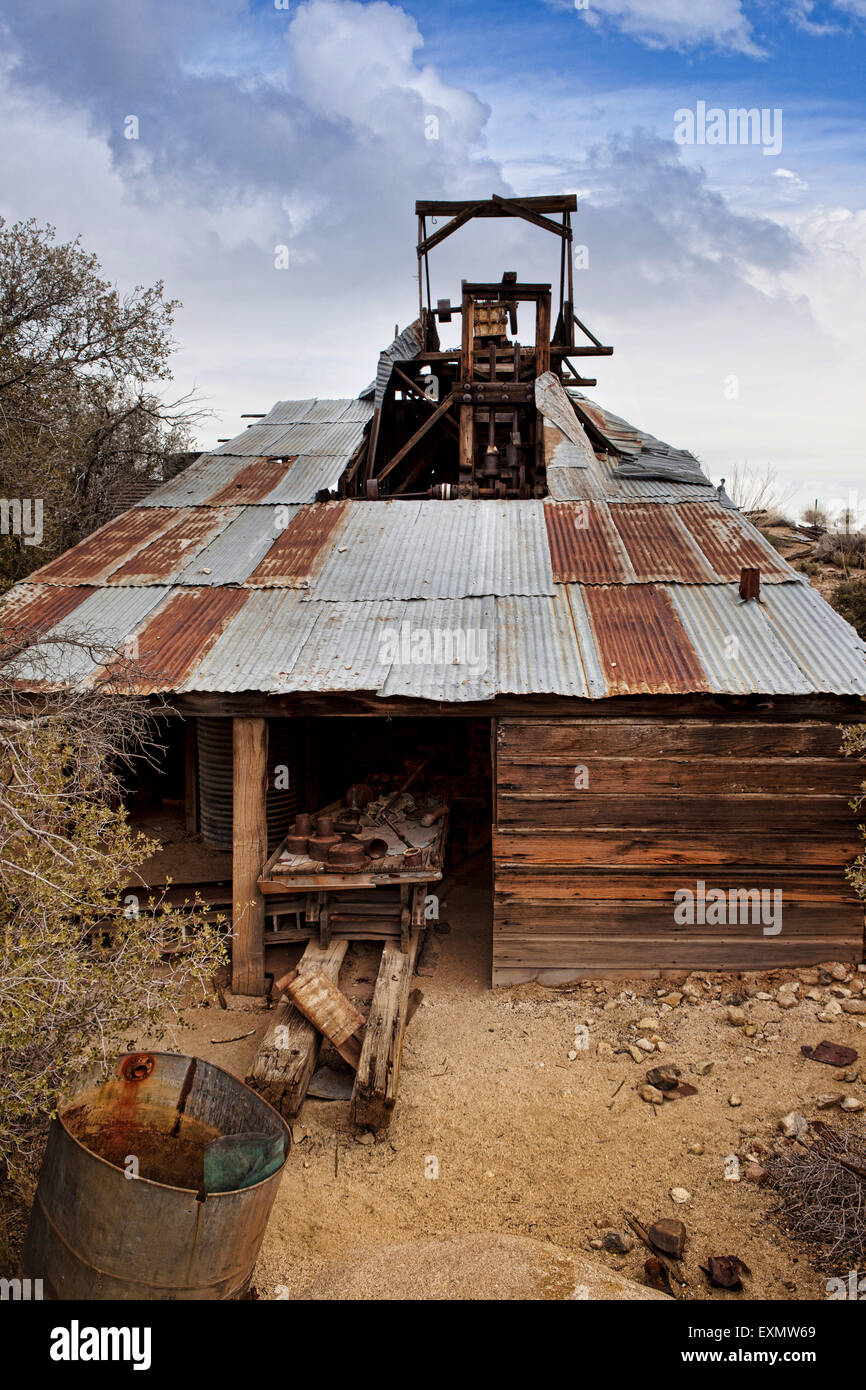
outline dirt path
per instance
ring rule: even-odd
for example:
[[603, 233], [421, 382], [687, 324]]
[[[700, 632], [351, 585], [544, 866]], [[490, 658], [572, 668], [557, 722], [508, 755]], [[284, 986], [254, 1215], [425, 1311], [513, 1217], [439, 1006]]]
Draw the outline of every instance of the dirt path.
[[[639, 1246], [622, 1257], [592, 1248], [608, 1227], [623, 1229], [623, 1211], [635, 1212], [646, 1225], [661, 1216], [681, 1217], [690, 1233], [684, 1264], [690, 1298], [822, 1298], [825, 1280], [766, 1218], [773, 1194], [752, 1182], [726, 1180], [726, 1159], [735, 1154], [745, 1169], [748, 1153], [775, 1140], [779, 1117], [793, 1109], [815, 1118], [817, 1094], [833, 1090], [866, 1100], [866, 1019], [840, 1012], [832, 988], [860, 999], [866, 974], [854, 970], [844, 982], [812, 984], [791, 970], [768, 976], [691, 976], [674, 981], [616, 981], [555, 990], [529, 985], [490, 991], [490, 892], [488, 883], [465, 875], [447, 886], [442, 910], [453, 931], [433, 938], [433, 973], [418, 980], [426, 996], [408, 1029], [397, 1112], [389, 1132], [377, 1142], [349, 1124], [347, 1102], [307, 1101], [294, 1127], [295, 1141], [254, 1278], [261, 1298], [296, 1297], [309, 1288], [347, 1287], [346, 1267], [378, 1268], [382, 1294], [418, 1290], [417, 1266], [406, 1252], [411, 1244], [486, 1234], [548, 1244], [567, 1256], [589, 1256], [610, 1271], [642, 1282], [645, 1252]], [[264, 1027], [257, 1015], [193, 1010], [194, 1027], [178, 1043], [244, 1075], [257, 1039], [212, 1048], [207, 1039]], [[675, 1063], [699, 1094], [655, 1108], [638, 1096], [647, 1067]], [[499, 1270], [477, 1288], [477, 1296], [570, 1298], [570, 1278], [504, 1280]], [[744, 1296], [710, 1290], [698, 1267], [711, 1254], [737, 1254], [752, 1270]], [[807, 1061], [799, 1049], [827, 1037], [861, 1052], [856, 1083], [837, 1082], [835, 1069]], [[368, 1002], [375, 973], [374, 947], [352, 955], [347, 990], [360, 1004]], [[622, 1047], [647, 1035], [665, 1046], [638, 1065]], [[798, 1002], [788, 1009], [775, 1002], [780, 983], [797, 981]], [[727, 1021], [728, 1008], [741, 1004], [754, 1036]], [[588, 1027], [588, 1048], [573, 1049], [577, 1025]], [[669, 1196], [672, 1187], [686, 1188], [691, 1198], [679, 1206]], [[672, 1008], [657, 997], [673, 989], [685, 997]], [[841, 1125], [849, 1120], [833, 1110], [823, 1117]], [[455, 1289], [466, 1285], [455, 1264]], [[830, 1006], [832, 1020], [816, 1018]]]

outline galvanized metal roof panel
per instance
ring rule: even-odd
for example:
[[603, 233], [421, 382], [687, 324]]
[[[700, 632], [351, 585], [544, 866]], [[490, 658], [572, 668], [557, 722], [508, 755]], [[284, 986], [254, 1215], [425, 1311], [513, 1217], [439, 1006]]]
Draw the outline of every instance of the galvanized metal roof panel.
[[287, 425], [312, 422], [327, 423], [338, 423], [342, 421], [356, 421], [364, 423], [373, 416], [373, 403], [355, 398], [314, 398], [303, 400], [283, 400], [276, 402], [261, 423]]
[[220, 488], [230, 483], [241, 469], [250, 462], [246, 456], [219, 457], [206, 452], [175, 476], [150, 493], [140, 504], [141, 508], [153, 508], [157, 509], [204, 505]]
[[320, 492], [335, 490], [352, 454], [300, 454], [292, 463], [283, 479], [261, 500], [267, 503], [282, 503], [287, 504], [312, 503]]
[[693, 586], [679, 585], [664, 586], [695, 650], [713, 691], [732, 694], [762, 693], [771, 694], [804, 694], [813, 692], [815, 687], [802, 671], [774, 630], [761, 603], [740, 600], [738, 584]]
[[764, 610], [779, 638], [811, 683], [816, 692], [828, 694], [866, 694], [866, 645], [853, 628], [806, 582], [762, 586], [761, 599]]
[[[329, 555], [342, 543], [342, 530], [353, 505], [343, 500], [309, 507], [291, 508], [287, 523], [275, 536], [272, 544], [248, 575], [247, 584], [257, 587], [292, 587], [307, 588]], [[279, 525], [281, 509], [278, 508], [274, 520]]]
[[287, 512], [295, 515], [300, 508], [281, 506], [254, 505], [239, 509], [233, 519], [187, 564], [178, 577], [177, 583], [184, 585], [212, 586], [241, 584], [249, 577], [285, 528]]
[[287, 426], [269, 425], [256, 426], [220, 447], [216, 454], [297, 456], [301, 454], [320, 455], [350, 455], [361, 441], [365, 427], [362, 422], [349, 420], [335, 423], [298, 423]]
[[378, 691], [383, 686], [391, 666], [390, 651], [391, 634], [399, 628], [405, 605], [395, 600], [358, 605], [351, 603], [323, 603], [310, 606], [315, 616], [315, 622], [291, 669], [271, 688], [276, 691]]
[[457, 599], [416, 601], [405, 603], [399, 623], [386, 627], [383, 634], [383, 654], [390, 659], [387, 674], [379, 689], [381, 697], [405, 696], [457, 703], [493, 698], [497, 689], [496, 660], [496, 602], [491, 598]]
[[311, 597], [333, 601], [383, 599], [454, 598], [490, 595], [553, 594], [553, 584], [542, 503], [535, 501], [405, 501], [394, 499], [383, 502], [352, 502], [345, 527], [311, 590]]
[[496, 685], [499, 693], [524, 694], [542, 693], [587, 698], [592, 694], [584, 658], [589, 655], [589, 667], [596, 665], [594, 648], [585, 654], [578, 639], [565, 590], [561, 588], [553, 597], [535, 596], [496, 598]]
[[197, 661], [179, 687], [180, 692], [208, 692], [271, 691], [285, 689], [287, 680], [319, 616], [317, 606], [301, 604], [298, 590], [251, 590], [244, 605], [227, 623], [207, 653]]

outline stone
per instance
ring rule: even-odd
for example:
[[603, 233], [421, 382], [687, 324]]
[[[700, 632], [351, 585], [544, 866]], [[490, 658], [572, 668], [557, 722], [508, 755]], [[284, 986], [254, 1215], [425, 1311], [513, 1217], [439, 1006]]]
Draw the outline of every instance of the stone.
[[757, 1183], [764, 1182], [767, 1176], [767, 1171], [763, 1166], [756, 1162], [752, 1162], [746, 1165], [744, 1172], [744, 1176], [745, 1180]]
[[742, 1097], [737, 1094], [733, 1094], [729, 1097], [728, 1102], [729, 1106], [736, 1108], [742, 1105]]
[[662, 1218], [650, 1226], [647, 1233], [655, 1248], [675, 1259], [681, 1259], [683, 1255], [687, 1232], [683, 1223], [676, 1218]]
[[640, 1088], [639, 1094], [641, 1099], [650, 1104], [661, 1104], [664, 1100], [664, 1093], [652, 1085], [645, 1085]]
[[362, 1145], [369, 1146], [375, 1144], [375, 1135], [370, 1131], [365, 1131], [355, 1137], [355, 1142]]
[[758, 1026], [753, 1023], [745, 1024], [744, 1030], [744, 1034], [749, 1037], [755, 1037], [758, 1031]]
[[773, 996], [769, 993], [765, 991], [759, 991], [755, 994], [755, 998], [763, 1002], [767, 1002], [771, 1001]]
[[799, 980], [804, 983], [810, 985], [817, 985], [819, 981], [819, 974], [816, 968], [810, 967], [802, 969], [797, 972]]
[[821, 990], [817, 988], [810, 988], [805, 993], [805, 998], [815, 1002], [821, 1002], [823, 998], [823, 995]]
[[819, 1110], [824, 1110], [833, 1108], [841, 1102], [844, 1098], [841, 1093], [823, 1093], [816, 1096], [815, 1102]]
[[792, 1138], [799, 1138], [806, 1134], [809, 1127], [808, 1122], [803, 1115], [796, 1111], [792, 1111], [781, 1117], [778, 1123], [778, 1127], [785, 1137]]
[[683, 996], [681, 992], [677, 991], [673, 991], [663, 996], [663, 1002], [672, 1008], [676, 1008], [681, 1004]]
[[838, 984], [834, 984], [829, 987], [829, 993], [836, 998], [843, 1000], [851, 997], [852, 991], [846, 986]]
[[695, 1155], [702, 1155], [704, 1152], [704, 1147], [703, 1143], [699, 1141], [695, 1141], [688, 1146], [688, 1153]]
[[852, 1096], [847, 1096], [842, 1100], [840, 1108], [847, 1113], [853, 1113], [858, 1112], [864, 1109], [864, 1101]]
[[603, 1247], [611, 1253], [622, 1254], [628, 1254], [634, 1247], [634, 1240], [630, 1233], [612, 1230], [607, 1232], [603, 1241]]
[[832, 1021], [841, 1016], [842, 1012], [842, 1008], [838, 1001], [834, 999], [829, 999], [822, 1011], [818, 1013], [817, 1017], [821, 1021], [827, 1022]]
[[678, 1067], [671, 1066], [651, 1068], [646, 1074], [646, 1080], [651, 1086], [663, 1091], [672, 1091], [680, 1084], [680, 1071]]
[[577, 1050], [572, 1049], [567, 1052], [567, 1059], [571, 1061], [575, 1060], [578, 1055]]
[[708, 1075], [714, 1066], [714, 1061], [703, 1061], [693, 1065], [691, 1069], [694, 1074], [698, 1076], [703, 1076]]
[[795, 995], [786, 990], [780, 990], [776, 996], [776, 1001], [777, 1006], [783, 1009], [790, 1009], [796, 1007], [798, 1001]]
[[612, 1057], [614, 1054], [614, 1050], [611, 1044], [605, 1041], [600, 1041], [597, 1045], [596, 1053], [600, 1056]]
[[855, 1069], [854, 1071], [843, 1071], [837, 1072], [834, 1076], [834, 1080], [849, 1083], [853, 1083], [857, 1081], [858, 1077], [858, 1073]]
[[833, 979], [840, 982], [847, 981], [849, 973], [848, 967], [840, 963], [835, 963], [829, 967], [828, 972]]
[[844, 999], [840, 1007], [844, 1013], [854, 1015], [866, 1015], [866, 1001], [859, 998]]
[[691, 1194], [687, 1189], [680, 1187], [674, 1187], [670, 1189], [670, 1196], [673, 1201], [678, 1204], [685, 1204], [691, 1200]]
[[595, 1250], [600, 1250], [604, 1248], [604, 1243], [602, 1239], [598, 1238], [592, 1238], [589, 1242], [589, 1247]]
[[727, 1009], [727, 1020], [729, 1024], [735, 1027], [743, 1027], [747, 1021], [745, 1012], [742, 1008], [733, 1006]]
[[652, 1033], [658, 1026], [658, 1020], [652, 1017], [645, 1017], [638, 1022], [636, 1027], [643, 1032]]
[[636, 1040], [636, 1046], [645, 1053], [652, 1053], [655, 1049], [655, 1044], [645, 1037], [641, 1037]]
[[595, 1219], [595, 1227], [600, 1230], [605, 1230], [610, 1228], [611, 1222], [607, 1217]]
[[629, 1045], [627, 1050], [633, 1061], [637, 1063], [643, 1063], [645, 1059], [645, 1055], [636, 1045]]

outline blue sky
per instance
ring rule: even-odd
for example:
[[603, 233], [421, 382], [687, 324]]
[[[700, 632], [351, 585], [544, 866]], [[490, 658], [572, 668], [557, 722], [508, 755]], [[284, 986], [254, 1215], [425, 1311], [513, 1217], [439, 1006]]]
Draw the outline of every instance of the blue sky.
[[[217, 415], [200, 442], [236, 432], [240, 411], [266, 410], [277, 397], [354, 393], [371, 378], [378, 348], [415, 312], [414, 198], [575, 191], [580, 201], [575, 233], [588, 262], [576, 275], [579, 311], [617, 350], [598, 366], [597, 398], [634, 422], [699, 454], [714, 479], [739, 467], [774, 468], [794, 501], [864, 492], [862, 384], [866, 365], [866, 128], [863, 107], [866, 0], [587, 0], [502, 0], [492, 3], [283, 0], [47, 0], [35, 7], [0, 0], [0, 216], [53, 222], [63, 237], [81, 234], [122, 288], [160, 278], [182, 301], [175, 368], [179, 390], [195, 384]], [[455, 295], [461, 276], [554, 273], [546, 237], [516, 224], [489, 224], [452, 239], [433, 259], [434, 295]], [[781, 149], [767, 155], [760, 144], [680, 144], [674, 138], [676, 113], [699, 105], [781, 111]], [[289, 270], [275, 268], [275, 247], [289, 247]], [[138, 139], [124, 138], [130, 115], [139, 121]]]

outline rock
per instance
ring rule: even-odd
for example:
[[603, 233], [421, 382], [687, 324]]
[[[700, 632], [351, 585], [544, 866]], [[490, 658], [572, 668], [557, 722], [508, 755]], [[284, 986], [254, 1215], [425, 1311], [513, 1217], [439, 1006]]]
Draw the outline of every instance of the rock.
[[819, 1110], [824, 1110], [833, 1108], [843, 1100], [843, 1095], [839, 1093], [822, 1093], [815, 1097], [815, 1102]]
[[804, 983], [810, 985], [817, 985], [819, 981], [818, 969], [810, 967], [802, 969], [797, 972], [799, 980]]
[[771, 1001], [773, 996], [769, 993], [765, 991], [760, 991], [756, 993], [755, 998], [763, 1002], [767, 1002]]
[[778, 1007], [786, 1010], [796, 1007], [798, 1001], [795, 995], [786, 990], [781, 990], [777, 993], [775, 1001]]
[[694, 1074], [698, 1076], [703, 1076], [708, 1075], [714, 1066], [714, 1061], [703, 1061], [693, 1065], [691, 1069]]
[[829, 967], [828, 972], [833, 979], [840, 982], [845, 982], [848, 978], [849, 972], [848, 967], [840, 963], [836, 963]]
[[691, 1193], [687, 1190], [681, 1187], [674, 1187], [670, 1189], [670, 1196], [673, 1201], [678, 1204], [685, 1204], [691, 1200]]
[[612, 1253], [621, 1254], [628, 1254], [634, 1247], [634, 1239], [629, 1233], [618, 1231], [608, 1231], [604, 1238], [603, 1243], [604, 1248]]
[[834, 1075], [834, 1080], [849, 1083], [857, 1082], [858, 1072], [856, 1071], [843, 1071], [839, 1072]]
[[611, 1227], [611, 1221], [607, 1217], [596, 1219], [594, 1224], [597, 1229], [606, 1230]]
[[842, 1008], [838, 1001], [834, 999], [829, 999], [823, 1009], [817, 1016], [819, 1020], [827, 1022], [832, 1021], [841, 1016], [842, 1012]]
[[614, 1053], [614, 1050], [611, 1044], [605, 1041], [600, 1041], [597, 1045], [596, 1051], [599, 1056], [613, 1057]]
[[650, 1104], [662, 1104], [664, 1100], [664, 1093], [651, 1085], [645, 1085], [640, 1088], [639, 1094], [641, 1099]]
[[847, 999], [851, 997], [852, 991], [846, 986], [835, 984], [829, 987], [829, 993], [833, 996], [841, 1000]]
[[742, 1008], [736, 1007], [730, 1007], [727, 1011], [727, 1020], [729, 1024], [735, 1027], [743, 1027], [747, 1021], [745, 1012]]
[[600, 1250], [604, 1248], [604, 1241], [599, 1238], [592, 1238], [589, 1242], [589, 1247], [595, 1250]]
[[653, 1068], [647, 1071], [646, 1078], [649, 1085], [663, 1091], [673, 1091], [680, 1083], [680, 1069], [674, 1066]]
[[806, 991], [805, 998], [815, 1002], [821, 1002], [823, 998], [823, 995], [821, 990], [817, 988], [811, 988]]
[[695, 1155], [702, 1155], [704, 1152], [704, 1145], [700, 1141], [696, 1141], [688, 1146], [688, 1153]]
[[673, 991], [663, 996], [663, 1002], [670, 1006], [672, 1008], [676, 1008], [681, 1004], [683, 996], [681, 992], [677, 991]]
[[844, 999], [840, 1007], [844, 1013], [862, 1015], [866, 1014], [866, 1001], [858, 998]]
[[354, 1137], [356, 1143], [368, 1146], [375, 1144], [375, 1135], [370, 1131], [366, 1131]]
[[763, 1182], [767, 1176], [767, 1171], [763, 1166], [755, 1162], [748, 1163], [744, 1171], [745, 1180], [757, 1183]]
[[733, 1094], [729, 1097], [728, 1102], [729, 1106], [736, 1108], [742, 1105], [742, 1097], [737, 1094]]
[[627, 1050], [633, 1061], [637, 1063], [643, 1063], [645, 1059], [645, 1055], [636, 1045], [629, 1045]]
[[802, 1137], [808, 1130], [808, 1122], [803, 1115], [798, 1112], [792, 1111], [781, 1117], [778, 1123], [778, 1127], [785, 1137], [792, 1138]]
[[758, 1031], [758, 1026], [753, 1023], [745, 1024], [744, 1030], [744, 1034], [749, 1037], [755, 1037]]
[[840, 1108], [847, 1113], [851, 1113], [858, 1112], [864, 1109], [864, 1101], [852, 1096], [847, 1096], [842, 1100]]
[[572, 1049], [567, 1052], [567, 1059], [571, 1061], [575, 1060], [578, 1055], [577, 1050]]
[[640, 1031], [651, 1033], [660, 1025], [658, 1019], [651, 1017], [645, 1017], [638, 1022], [636, 1026]]
[[655, 1049], [655, 1044], [645, 1037], [641, 1037], [636, 1040], [636, 1047], [640, 1049], [645, 1053], [652, 1053]]
[[684, 1224], [676, 1218], [662, 1218], [650, 1226], [647, 1233], [652, 1243], [656, 1249], [669, 1256], [676, 1259], [682, 1259], [687, 1233]]

